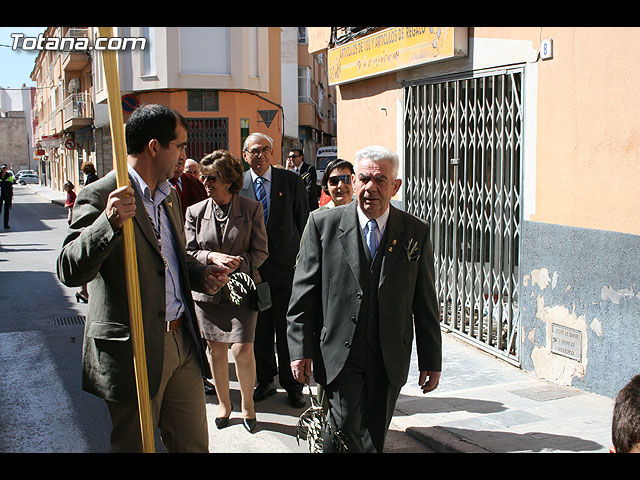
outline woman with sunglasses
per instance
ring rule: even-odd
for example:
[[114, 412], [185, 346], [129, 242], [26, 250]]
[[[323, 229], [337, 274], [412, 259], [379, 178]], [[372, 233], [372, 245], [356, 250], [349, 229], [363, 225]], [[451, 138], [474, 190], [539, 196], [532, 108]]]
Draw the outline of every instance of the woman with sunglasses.
[[[217, 150], [203, 158], [200, 163], [200, 177], [210, 198], [188, 207], [185, 218], [186, 249], [188, 253], [203, 263], [220, 265], [228, 268], [227, 276], [239, 271], [251, 275], [256, 285], [262, 281], [257, 270], [268, 257], [268, 244], [262, 204], [258, 201], [237, 194], [243, 185], [243, 167], [241, 162], [226, 150]], [[232, 408], [229, 391], [228, 349], [230, 344], [235, 361], [236, 374], [240, 385], [243, 423], [248, 432], [252, 432], [257, 424], [253, 400], [256, 372], [253, 344], [258, 312], [249, 298], [236, 305], [231, 302], [229, 288], [223, 288], [214, 296], [193, 292], [193, 296], [200, 330], [208, 345], [216, 392], [219, 402], [218, 414], [215, 420], [216, 427], [220, 429], [228, 426]]]
[[336, 159], [328, 165], [322, 177], [321, 184], [324, 191], [331, 199], [328, 203], [324, 204], [322, 208], [329, 208], [350, 203], [353, 199], [354, 190], [351, 181], [354, 170], [353, 165], [348, 161], [340, 159]]

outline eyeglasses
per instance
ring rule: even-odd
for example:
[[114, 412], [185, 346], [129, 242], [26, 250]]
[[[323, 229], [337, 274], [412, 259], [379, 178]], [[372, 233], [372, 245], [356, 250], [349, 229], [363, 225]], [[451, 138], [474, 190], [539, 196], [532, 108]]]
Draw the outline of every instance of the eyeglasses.
[[301, 155], [288, 155], [290, 156], [286, 157], [290, 159], [299, 157]]
[[253, 156], [256, 157], [261, 154], [268, 153], [272, 152], [271, 151], [271, 147], [270, 146], [266, 146], [261, 148], [259, 147], [252, 148], [251, 150], [247, 150], [248, 153]]
[[200, 178], [203, 183], [208, 181], [212, 182], [216, 182], [218, 178], [216, 176], [210, 175], [201, 175]]
[[349, 175], [338, 175], [334, 176], [330, 176], [328, 180], [330, 185], [335, 186], [337, 186], [341, 180], [346, 184], [350, 184], [351, 182], [351, 176]]
[[186, 151], [187, 145], [187, 143], [180, 143], [180, 144], [173, 142], [168, 142], [170, 143], [177, 146], [177, 148], [183, 150], [181, 151]]

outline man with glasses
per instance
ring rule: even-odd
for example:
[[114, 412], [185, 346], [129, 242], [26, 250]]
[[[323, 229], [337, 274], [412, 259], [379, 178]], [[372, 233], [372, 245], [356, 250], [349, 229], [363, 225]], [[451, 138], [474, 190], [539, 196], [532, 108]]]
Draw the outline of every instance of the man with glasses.
[[126, 220], [132, 220], [140, 282], [140, 294], [152, 420], [154, 428], [159, 426], [162, 440], [168, 452], [208, 452], [209, 440], [205, 397], [202, 378], [211, 376], [197, 322], [192, 290], [214, 295], [227, 283], [226, 268], [203, 264], [186, 254], [184, 222], [177, 194], [167, 180], [173, 176], [179, 158], [184, 159], [187, 136], [186, 120], [175, 111], [160, 105], [144, 105], [133, 112], [126, 125], [127, 161], [130, 184], [118, 188], [115, 171], [81, 189], [74, 205], [74, 216], [57, 261], [57, 275], [63, 284], [72, 287], [88, 283], [89, 297], [83, 349], [82, 389], [105, 399], [112, 420], [111, 447], [113, 452], [142, 452], [142, 445], [131, 339], [126, 280], [123, 267], [125, 255], [121, 231]]
[[[397, 178], [399, 163], [397, 155], [383, 147], [372, 146], [357, 152], [355, 162], [354, 187], [357, 201], [341, 207], [312, 212], [306, 226], [295, 271], [293, 288], [288, 313], [288, 339], [294, 377], [300, 382], [307, 383], [312, 374], [316, 382], [322, 386], [328, 403], [328, 419], [332, 429], [341, 432], [348, 452], [383, 452], [385, 439], [399, 393], [408, 376], [414, 331], [418, 356], [419, 384], [425, 394], [436, 388], [439, 382], [441, 365], [441, 343], [439, 306], [435, 292], [433, 256], [428, 227], [423, 221], [392, 206], [390, 201], [400, 188], [401, 180]], [[323, 433], [323, 452], [343, 451], [327, 427]]]
[[318, 198], [317, 175], [315, 167], [305, 162], [304, 159], [302, 150], [297, 148], [292, 148], [289, 153], [286, 164], [287, 169], [294, 172], [302, 179], [308, 194], [309, 206], [310, 212], [318, 208]]
[[[253, 133], [246, 138], [243, 148], [243, 157], [251, 168], [244, 173], [244, 185], [240, 195], [259, 200], [263, 204], [267, 232], [269, 257], [258, 270], [264, 282], [268, 282], [271, 291], [272, 307], [259, 313], [255, 335], [254, 346], [256, 365], [257, 386], [254, 392], [254, 401], [260, 401], [277, 392], [274, 377], [278, 375], [280, 386], [287, 391], [289, 403], [296, 408], [304, 407], [305, 401], [302, 391], [303, 385], [295, 380], [289, 367], [290, 362], [286, 336], [286, 312], [291, 292], [293, 274], [301, 236], [309, 214], [309, 208], [306, 191], [302, 180], [294, 173], [285, 169], [272, 166], [273, 147], [271, 138], [261, 133]], [[276, 340], [274, 349], [274, 334]]]

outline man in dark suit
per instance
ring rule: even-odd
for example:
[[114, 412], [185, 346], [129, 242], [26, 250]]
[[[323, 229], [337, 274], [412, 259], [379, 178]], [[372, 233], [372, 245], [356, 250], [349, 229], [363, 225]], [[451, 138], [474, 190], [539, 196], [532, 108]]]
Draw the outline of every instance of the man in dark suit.
[[113, 452], [141, 452], [142, 448], [125, 274], [123, 267], [125, 255], [121, 230], [126, 220], [132, 219], [138, 263], [143, 330], [152, 421], [154, 428], [159, 425], [164, 445], [169, 452], [208, 452], [208, 430], [202, 376], [211, 376], [196, 318], [191, 290], [216, 294], [229, 279], [223, 273], [226, 269], [212, 265], [207, 266], [186, 255], [184, 221], [177, 194], [167, 180], [172, 177], [178, 157], [183, 157], [187, 139], [186, 119], [162, 105], [145, 105], [134, 111], [126, 125], [127, 159], [130, 185], [118, 187], [115, 171], [83, 188], [75, 202], [73, 219], [57, 261], [57, 274], [62, 283], [70, 287], [88, 283], [89, 299], [83, 346], [82, 389], [105, 399], [112, 421], [111, 446]]
[[304, 159], [302, 150], [297, 148], [292, 148], [289, 153], [286, 164], [287, 169], [296, 173], [302, 180], [307, 191], [310, 212], [318, 208], [318, 196], [317, 173], [315, 167], [305, 162]]
[[[261, 201], [264, 209], [267, 232], [269, 256], [258, 270], [264, 282], [268, 282], [271, 292], [272, 308], [259, 313], [255, 334], [254, 349], [256, 364], [257, 385], [254, 394], [254, 401], [260, 401], [276, 392], [275, 375], [278, 374], [280, 386], [286, 390], [290, 404], [297, 408], [304, 406], [305, 402], [302, 392], [303, 386], [294, 379], [290, 367], [290, 362], [286, 336], [286, 312], [290, 296], [296, 258], [299, 248], [300, 240], [309, 212], [308, 203], [304, 186], [300, 178], [292, 172], [271, 166], [272, 140], [262, 133], [255, 133], [248, 136], [243, 147], [243, 157], [251, 168], [244, 173], [244, 187], [238, 194]], [[277, 363], [274, 349], [274, 334], [276, 341]]]
[[[428, 227], [423, 221], [390, 205], [390, 200], [400, 187], [401, 180], [397, 179], [398, 156], [383, 147], [369, 147], [358, 152], [355, 159], [356, 173], [353, 178], [357, 201], [344, 206], [312, 212], [305, 229], [296, 266], [292, 294], [288, 312], [288, 339], [294, 377], [301, 382], [309, 382], [312, 372], [316, 381], [323, 386], [329, 406], [328, 415], [331, 427], [343, 433], [348, 452], [383, 452], [385, 438], [400, 390], [408, 376], [414, 328], [420, 373], [419, 382], [425, 393], [438, 387], [441, 366], [441, 340], [438, 305], [434, 285], [433, 256]], [[338, 451], [329, 429], [324, 429], [324, 452]]]

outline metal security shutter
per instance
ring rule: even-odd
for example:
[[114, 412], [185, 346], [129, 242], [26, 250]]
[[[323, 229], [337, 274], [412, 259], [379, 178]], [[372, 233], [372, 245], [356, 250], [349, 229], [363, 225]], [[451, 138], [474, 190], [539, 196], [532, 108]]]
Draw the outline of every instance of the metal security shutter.
[[404, 142], [406, 210], [430, 223], [434, 250], [437, 293], [440, 301], [442, 327], [514, 364], [519, 364], [519, 311], [518, 307], [521, 222], [521, 169], [523, 118], [522, 87], [523, 71], [519, 69], [441, 81], [409, 84], [404, 87]]
[[187, 118], [188, 127], [188, 140], [186, 154], [188, 158], [192, 158], [198, 162], [206, 155], [218, 149], [228, 149], [228, 118]]

